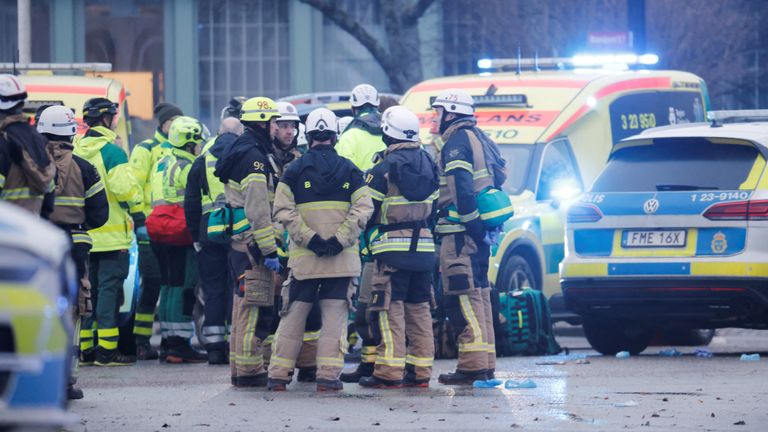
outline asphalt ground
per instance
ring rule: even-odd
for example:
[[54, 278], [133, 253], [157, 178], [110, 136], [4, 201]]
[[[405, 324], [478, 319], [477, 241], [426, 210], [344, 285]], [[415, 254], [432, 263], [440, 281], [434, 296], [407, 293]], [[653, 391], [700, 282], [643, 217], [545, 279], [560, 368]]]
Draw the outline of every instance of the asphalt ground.
[[[451, 371], [455, 366], [455, 360], [436, 361], [431, 387], [427, 389], [369, 390], [350, 383], [339, 394], [317, 394], [312, 384], [292, 383], [286, 393], [272, 393], [257, 389], [235, 389], [229, 383], [228, 366], [188, 365], [168, 365], [155, 362], [140, 362], [137, 366], [108, 368], [89, 367], [81, 369], [80, 384], [85, 392], [85, 399], [71, 402], [70, 411], [81, 418], [66, 431], [325, 431], [517, 430], [570, 431], [593, 430], [768, 431], [768, 331], [721, 329], [708, 348], [715, 356], [711, 358], [694, 357], [695, 347], [676, 347], [684, 355], [677, 357], [663, 357], [657, 353], [670, 347], [650, 347], [642, 355], [625, 359], [602, 356], [593, 351], [575, 329], [561, 329], [558, 340], [570, 353], [556, 356], [499, 358], [496, 376], [505, 380], [533, 380], [538, 387], [531, 389], [475, 389], [471, 387], [451, 387], [438, 384], [436, 378], [439, 373]], [[741, 353], [762, 353], [759, 362], [740, 361]]]

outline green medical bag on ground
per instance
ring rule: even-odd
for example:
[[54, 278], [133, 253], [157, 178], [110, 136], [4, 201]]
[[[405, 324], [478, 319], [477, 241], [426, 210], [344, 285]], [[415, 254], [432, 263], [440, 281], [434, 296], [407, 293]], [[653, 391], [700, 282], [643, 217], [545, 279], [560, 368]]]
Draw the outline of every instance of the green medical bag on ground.
[[496, 340], [497, 354], [506, 356], [517, 355], [553, 355], [559, 353], [562, 349], [556, 341], [553, 333], [550, 309], [546, 298], [540, 291], [527, 288], [519, 291], [509, 292], [503, 292], [499, 294], [499, 309], [501, 325], [501, 340]]

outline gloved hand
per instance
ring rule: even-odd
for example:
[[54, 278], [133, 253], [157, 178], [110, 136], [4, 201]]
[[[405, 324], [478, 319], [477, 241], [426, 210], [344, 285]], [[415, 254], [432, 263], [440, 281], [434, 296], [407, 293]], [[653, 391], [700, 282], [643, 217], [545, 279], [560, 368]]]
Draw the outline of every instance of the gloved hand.
[[194, 249], [197, 253], [201, 252], [202, 248], [201, 243], [199, 242], [193, 242], [193, 245]]
[[500, 228], [497, 228], [487, 232], [483, 240], [484, 243], [490, 246], [497, 246], [499, 242], [500, 238]]
[[310, 240], [307, 246], [308, 249], [320, 257], [324, 256], [327, 252], [326, 240], [323, 240], [319, 235], [315, 234]]
[[280, 259], [276, 256], [272, 258], [268, 257], [264, 259], [264, 265], [271, 270], [276, 273], [279, 273], [281, 270], [281, 266], [279, 260]]
[[135, 232], [137, 239], [138, 242], [145, 242], [150, 241], [150, 239], [146, 226], [141, 226], [136, 228]]
[[344, 248], [339, 241], [335, 235], [330, 238], [331, 239], [326, 240], [327, 256], [335, 256], [342, 252]]

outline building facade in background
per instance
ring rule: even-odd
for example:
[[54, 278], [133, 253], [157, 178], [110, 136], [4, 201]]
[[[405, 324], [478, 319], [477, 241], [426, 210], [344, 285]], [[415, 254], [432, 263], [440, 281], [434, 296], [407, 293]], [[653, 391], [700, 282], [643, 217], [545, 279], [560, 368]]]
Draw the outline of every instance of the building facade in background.
[[[221, 109], [231, 97], [262, 95], [275, 98], [294, 94], [327, 91], [347, 91], [363, 81], [389, 92], [388, 76], [360, 43], [313, 8], [297, 0], [32, 0], [32, 62], [110, 62], [117, 78], [127, 84], [137, 137], [152, 133], [151, 107], [160, 100], [178, 103], [185, 112], [199, 117], [215, 130]], [[569, 55], [590, 31], [626, 31], [626, 0], [584, 0], [575, 12], [571, 1], [530, 2], [526, 0], [486, 0], [481, 8], [472, 0], [436, 0], [419, 21], [423, 78], [476, 72], [476, 60], [490, 56], [512, 56], [521, 44], [524, 56], [532, 56], [534, 51], [543, 56]], [[765, 44], [750, 42], [754, 47], [737, 54], [748, 59], [737, 89], [717, 87], [722, 78], [707, 75], [711, 68], [693, 63], [686, 55], [669, 51], [678, 35], [659, 40], [665, 29], [652, 27], [660, 20], [648, 16], [648, 36], [663, 57], [661, 66], [689, 70], [706, 78], [712, 93], [723, 95], [712, 99], [714, 108], [751, 108], [768, 98], [768, 85], [764, 79], [768, 55]], [[379, 0], [340, 0], [343, 9], [380, 41], [386, 41]], [[0, 0], [0, 62], [12, 62], [16, 49], [16, 0]], [[648, 0], [648, 14], [663, 14], [670, 5], [663, 0]], [[735, 9], [725, 0], [714, 0], [721, 13]], [[768, 31], [758, 30], [754, 40], [768, 39]], [[735, 15], [735, 19], [750, 13], [749, 7]], [[736, 64], [732, 59], [721, 59], [723, 63]]]

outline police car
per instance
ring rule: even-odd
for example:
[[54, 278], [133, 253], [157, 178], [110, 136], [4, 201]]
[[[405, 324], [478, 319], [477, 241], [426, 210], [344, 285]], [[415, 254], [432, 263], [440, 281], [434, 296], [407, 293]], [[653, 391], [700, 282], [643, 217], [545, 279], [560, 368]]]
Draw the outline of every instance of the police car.
[[57, 430], [77, 419], [65, 411], [66, 401], [66, 388], [70, 374], [73, 327], [70, 304], [76, 299], [75, 270], [69, 256], [70, 241], [62, 231], [52, 225], [30, 216], [28, 212], [10, 204], [0, 202], [0, 430], [33, 429]]
[[735, 327], [768, 328], [768, 175], [765, 168], [768, 155], [768, 111], [722, 111], [709, 113], [710, 122], [653, 128], [614, 145], [607, 164], [590, 189], [567, 213], [566, 256], [561, 266], [561, 281], [567, 306], [583, 317], [586, 336], [593, 348], [607, 355], [624, 350], [636, 353], [643, 351], [657, 330]]

